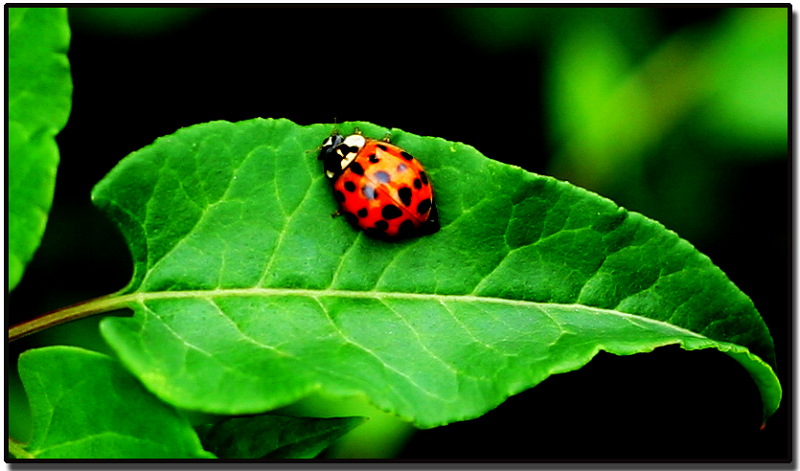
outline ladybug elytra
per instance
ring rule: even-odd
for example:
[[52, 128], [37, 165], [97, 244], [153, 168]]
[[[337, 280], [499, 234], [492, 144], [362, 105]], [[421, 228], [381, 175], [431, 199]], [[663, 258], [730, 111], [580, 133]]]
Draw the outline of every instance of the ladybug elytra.
[[352, 224], [362, 229], [370, 236], [387, 239], [397, 239], [434, 233], [439, 230], [438, 215], [434, 200], [432, 184], [422, 164], [403, 149], [385, 140], [370, 139], [357, 132], [346, 137], [336, 132], [325, 139], [321, 146], [318, 159], [324, 161], [324, 172], [332, 183], [334, 195], [340, 207], [339, 213], [344, 214]]

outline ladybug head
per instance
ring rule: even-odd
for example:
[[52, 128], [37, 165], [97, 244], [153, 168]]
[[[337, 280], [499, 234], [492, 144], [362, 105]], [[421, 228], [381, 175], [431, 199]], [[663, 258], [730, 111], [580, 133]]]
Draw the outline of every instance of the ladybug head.
[[320, 152], [318, 156], [318, 160], [324, 160], [325, 173], [328, 178], [332, 180], [337, 179], [355, 158], [359, 151], [366, 143], [366, 139], [361, 134], [354, 134], [350, 135], [345, 138], [340, 133], [334, 132], [324, 140], [320, 148]]

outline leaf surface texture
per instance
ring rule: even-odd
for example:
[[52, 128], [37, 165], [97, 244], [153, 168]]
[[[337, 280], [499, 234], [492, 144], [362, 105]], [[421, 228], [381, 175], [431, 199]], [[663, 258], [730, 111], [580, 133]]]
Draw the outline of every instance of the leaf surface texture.
[[[159, 397], [179, 407], [223, 414], [258, 413], [288, 404], [318, 389], [337, 396], [365, 395], [375, 404], [425, 428], [476, 417], [501, 403], [506, 397], [536, 385], [550, 375], [580, 368], [601, 350], [619, 354], [646, 352], [663, 345], [678, 344], [687, 349], [716, 348], [736, 358], [759, 384], [767, 417], [780, 404], [780, 386], [773, 372], [774, 350], [769, 332], [752, 303], [707, 257], [663, 226], [586, 190], [485, 158], [468, 145], [391, 130], [392, 141], [422, 161], [432, 179], [443, 229], [434, 235], [398, 242], [377, 241], [355, 230], [342, 218], [330, 218], [337, 207], [314, 150], [333, 129], [330, 125], [299, 126], [287, 120], [256, 119], [237, 123], [215, 122], [184, 128], [125, 158], [93, 191], [93, 201], [120, 225], [134, 259], [134, 279], [119, 295], [135, 311], [132, 318], [106, 318], [101, 331], [126, 365]], [[357, 125], [367, 136], [381, 138], [388, 130], [366, 123], [344, 123], [338, 129], [345, 134]]]

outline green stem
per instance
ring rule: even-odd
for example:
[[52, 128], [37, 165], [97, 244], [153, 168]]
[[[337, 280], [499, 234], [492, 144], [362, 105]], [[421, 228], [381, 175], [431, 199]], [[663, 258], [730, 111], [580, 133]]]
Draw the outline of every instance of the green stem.
[[14, 326], [9, 329], [9, 342], [57, 325], [91, 316], [97, 314], [111, 311], [125, 307], [127, 298], [111, 294], [55, 310], [28, 321], [23, 322]]
[[32, 459], [36, 457], [25, 450], [23, 444], [9, 437], [9, 444], [8, 449], [9, 453], [15, 457], [19, 458]]

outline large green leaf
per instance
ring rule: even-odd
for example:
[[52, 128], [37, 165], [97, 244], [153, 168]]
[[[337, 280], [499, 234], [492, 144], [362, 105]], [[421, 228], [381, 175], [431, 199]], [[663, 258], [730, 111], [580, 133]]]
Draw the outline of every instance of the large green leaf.
[[8, 291], [12, 290], [19, 282], [26, 266], [40, 244], [53, 198], [59, 154], [55, 136], [66, 124], [71, 108], [72, 85], [69, 64], [66, 54], [69, 45], [70, 35], [65, 8], [7, 8], [8, 102]]
[[365, 417], [315, 418], [292, 417], [272, 415], [259, 415], [255, 416], [229, 418], [213, 425], [209, 424], [198, 427], [198, 433], [206, 448], [214, 452], [216, 456], [222, 459], [285, 459], [314, 458], [328, 446], [342, 436], [365, 421]]
[[[93, 201], [120, 225], [134, 258], [134, 276], [129, 286], [117, 295], [117, 305], [133, 308], [133, 318], [104, 318], [100, 329], [122, 360], [157, 396], [180, 407], [224, 414], [255, 413], [286, 405], [318, 389], [335, 396], [364, 395], [379, 407], [426, 427], [477, 417], [512, 395], [537, 384], [552, 374], [578, 369], [601, 350], [622, 354], [650, 351], [659, 346], [678, 343], [686, 349], [717, 348], [738, 360], [759, 384], [767, 417], [779, 406], [781, 388], [770, 366], [775, 361], [771, 336], [754, 306], [709, 259], [661, 225], [580, 188], [489, 160], [467, 145], [392, 130], [392, 140], [423, 160], [434, 182], [442, 226], [437, 234], [395, 243], [374, 240], [355, 230], [343, 219], [330, 217], [336, 206], [313, 150], [332, 129], [331, 125], [298, 126], [288, 120], [254, 120], [237, 123], [214, 122], [183, 129], [125, 158], [93, 191]], [[343, 133], [358, 125], [368, 135], [382, 137], [387, 130], [367, 123], [340, 124]]]
[[28, 445], [11, 450], [17, 457], [32, 458], [122, 459], [195, 458], [214, 458], [212, 454], [203, 450], [198, 437], [187, 420], [171, 406], [165, 404], [146, 391], [139, 382], [116, 361], [105, 355], [74, 347], [58, 346], [25, 351], [19, 358], [19, 371], [30, 400], [34, 428], [32, 440]]

